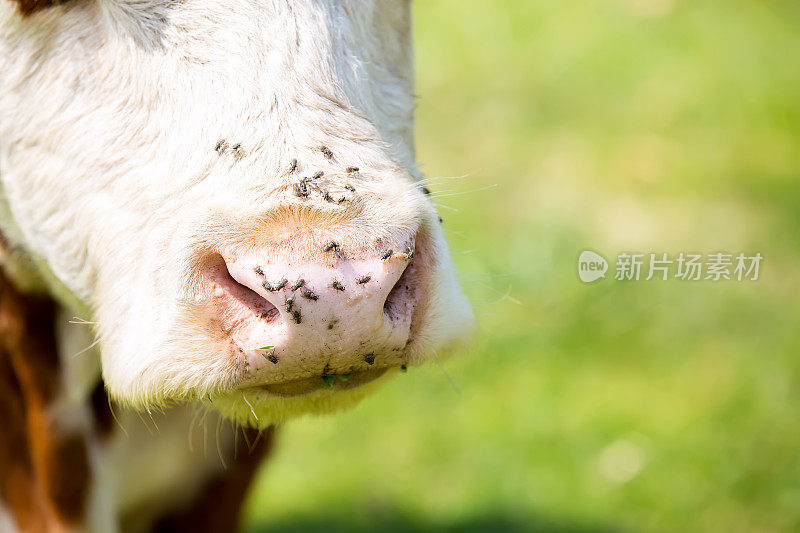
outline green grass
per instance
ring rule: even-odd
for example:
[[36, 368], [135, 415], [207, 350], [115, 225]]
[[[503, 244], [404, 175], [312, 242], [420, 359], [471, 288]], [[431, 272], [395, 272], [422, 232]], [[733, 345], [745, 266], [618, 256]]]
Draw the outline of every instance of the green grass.
[[[543, 530], [548, 531], [760, 531], [800, 529], [800, 158], [800, 7], [792, 1], [621, 0], [620, 1], [435, 1], [414, 5], [419, 101], [417, 139], [420, 160], [435, 193], [477, 191], [438, 199], [457, 266], [481, 323], [474, 350], [444, 364], [460, 393], [436, 364], [408, 371], [353, 411], [332, 417], [297, 421], [283, 429], [277, 453], [258, 480], [248, 506], [248, 531], [429, 531]], [[612, 258], [619, 252], [760, 251], [765, 258], [760, 280], [753, 282], [620, 282], [607, 279], [588, 286], [577, 281], [574, 261], [586, 247]]]

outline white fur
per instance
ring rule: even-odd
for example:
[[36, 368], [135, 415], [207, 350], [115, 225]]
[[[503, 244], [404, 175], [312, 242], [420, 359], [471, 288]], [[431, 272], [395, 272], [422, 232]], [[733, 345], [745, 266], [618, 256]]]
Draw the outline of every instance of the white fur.
[[[24, 271], [25, 284], [46, 289], [73, 313], [95, 322], [102, 355], [102, 373], [110, 394], [122, 403], [140, 408], [214, 396], [215, 406], [232, 418], [263, 426], [305, 412], [330, 411], [357, 401], [373, 387], [335, 396], [323, 391], [301, 399], [253, 398], [254, 410], [241, 400], [242, 364], [234, 362], [205, 325], [187, 323], [186, 314], [197, 298], [195, 259], [200, 251], [226, 245], [219, 239], [247, 243], [250, 236], [244, 229], [289, 205], [297, 205], [286, 177], [288, 162], [297, 157], [306, 176], [315, 168], [335, 176], [346, 164], [362, 168], [361, 203], [317, 206], [309, 213], [321, 222], [333, 216], [345, 221], [342, 232], [362, 241], [403, 236], [420, 229], [428, 235], [433, 282], [431, 295], [415, 317], [415, 341], [405, 357], [413, 363], [461, 341], [471, 324], [472, 314], [455, 280], [444, 237], [431, 202], [421, 194], [413, 144], [413, 72], [409, 5], [401, 0], [185, 0], [74, 0], [23, 18], [10, 2], [0, 2], [0, 225], [4, 234], [22, 253], [18, 262], [4, 258], [6, 271]], [[241, 144], [240, 153], [217, 154], [213, 148], [219, 139]], [[84, 390], [74, 377], [67, 398], [72, 403]], [[337, 162], [328, 161], [318, 148], [324, 144], [334, 152]]]
[[[339, 220], [341, 233], [354, 240], [406, 238], [417, 229], [427, 233], [432, 289], [414, 319], [415, 342], [403, 357], [414, 364], [461, 341], [471, 324], [471, 312], [457, 284], [433, 206], [420, 192], [413, 142], [413, 73], [409, 6], [406, 1], [370, 0], [186, 0], [74, 0], [22, 18], [10, 2], [0, 2], [0, 228], [14, 249], [1, 258], [7, 274], [23, 289], [48, 290], [64, 307], [60, 329], [65, 385], [53, 409], [66, 427], [83, 430], [88, 427], [86, 403], [100, 368], [111, 396], [139, 409], [199, 399], [241, 423], [264, 426], [304, 413], [331, 412], [357, 402], [380, 383], [341, 393], [321, 391], [296, 400], [256, 395], [244, 399], [236, 384], [243, 378], [241, 360], [233, 362], [206, 324], [192, 323], [186, 315], [198, 296], [195, 284], [198, 253], [234, 242], [248, 244], [247, 228], [298, 201], [291, 196], [285, 169], [297, 157], [306, 176], [317, 168], [335, 176], [347, 165], [362, 168], [361, 202], [333, 206], [319, 205], [306, 213], [311, 221]], [[89, 525], [98, 530], [113, 530], [116, 514], [194, 485], [221, 467], [213, 449], [202, 456], [185, 452], [186, 407], [167, 411], [154, 435], [142, 434], [142, 423], [125, 414], [129, 435], [118, 433], [111, 445], [92, 444], [90, 455], [95, 476]], [[71, 314], [93, 322], [103, 364], [94, 348], [73, 356], [94, 340], [87, 325], [65, 324]], [[216, 154], [214, 147], [219, 139], [241, 144], [240, 153]], [[155, 478], [143, 464], [172, 465]], [[323, 143], [336, 155], [335, 165], [318, 150]]]

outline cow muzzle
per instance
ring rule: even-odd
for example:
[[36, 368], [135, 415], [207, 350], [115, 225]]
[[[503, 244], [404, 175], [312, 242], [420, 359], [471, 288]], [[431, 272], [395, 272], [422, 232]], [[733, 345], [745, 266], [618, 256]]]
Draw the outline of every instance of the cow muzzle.
[[428, 292], [426, 262], [415, 237], [402, 239], [377, 239], [368, 244], [349, 242], [346, 238], [323, 240], [301, 250], [284, 249], [280, 255], [269, 249], [224, 250], [206, 266], [204, 277], [214, 312], [229, 339], [233, 356], [246, 362], [246, 372], [238, 388], [255, 389], [278, 396], [298, 396], [321, 389], [344, 390], [358, 387], [379, 377], [392, 367], [406, 368], [406, 348], [412, 341], [415, 312]]

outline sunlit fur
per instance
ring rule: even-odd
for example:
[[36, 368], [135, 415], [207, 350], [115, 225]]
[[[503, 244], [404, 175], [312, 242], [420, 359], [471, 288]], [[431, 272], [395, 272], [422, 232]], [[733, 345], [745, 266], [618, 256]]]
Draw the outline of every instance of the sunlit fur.
[[[421, 177], [413, 160], [413, 77], [409, 5], [392, 1], [318, 1], [218, 0], [175, 2], [151, 0], [74, 0], [24, 18], [7, 2], [0, 2], [0, 173], [3, 197], [0, 218], [3, 233], [38, 270], [25, 280], [46, 287], [61, 303], [95, 322], [102, 355], [102, 371], [109, 393], [120, 402], [139, 408], [199, 399], [242, 422], [263, 426], [303, 412], [329, 411], [357, 400], [374, 387], [342, 394], [319, 393], [300, 400], [252, 399], [253, 411], [236, 388], [243, 362], [229, 357], [228, 338], [207, 324], [194, 286], [196, 257], [227, 243], [259, 243], [261, 233], [290, 213], [326, 226], [335, 218], [354, 239], [368, 240], [420, 228], [428, 235], [435, 287], [420, 314], [408, 360], [414, 364], [462, 339], [471, 322], [470, 309], [457, 285], [435, 209], [415, 184]], [[300, 174], [322, 169], [335, 180], [347, 165], [361, 168], [360, 201], [299, 209], [287, 174], [291, 159], [298, 159]], [[218, 153], [214, 148], [222, 138], [241, 148]], [[318, 148], [323, 144], [335, 154], [333, 162]]]

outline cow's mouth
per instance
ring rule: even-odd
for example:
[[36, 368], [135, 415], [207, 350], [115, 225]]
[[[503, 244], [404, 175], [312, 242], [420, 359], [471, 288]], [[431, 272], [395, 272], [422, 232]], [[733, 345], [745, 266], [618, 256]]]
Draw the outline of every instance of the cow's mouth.
[[387, 368], [380, 368], [361, 371], [357, 371], [347, 374], [336, 374], [319, 376], [278, 383], [260, 385], [250, 388], [254, 390], [266, 392], [272, 395], [286, 397], [293, 397], [305, 395], [320, 390], [328, 390], [339, 391], [353, 389], [378, 379], [386, 372]]

